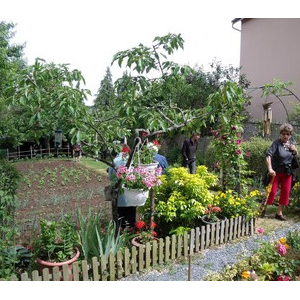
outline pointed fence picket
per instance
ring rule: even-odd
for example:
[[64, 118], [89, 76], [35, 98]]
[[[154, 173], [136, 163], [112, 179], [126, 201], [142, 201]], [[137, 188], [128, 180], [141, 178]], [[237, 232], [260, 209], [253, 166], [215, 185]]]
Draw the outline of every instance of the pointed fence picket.
[[129, 275], [149, 269], [159, 264], [160, 265], [179, 258], [191, 256], [204, 250], [211, 246], [224, 244], [232, 240], [248, 235], [253, 235], [255, 231], [255, 219], [246, 220], [246, 217], [240, 217], [224, 220], [217, 223], [204, 225], [191, 230], [189, 234], [168, 236], [163, 239], [161, 238], [138, 248], [134, 246], [131, 249], [125, 248], [123, 252], [119, 251], [115, 257], [112, 253], [107, 257], [104, 255], [92, 258], [89, 264], [85, 259], [79, 262], [75, 262], [71, 270], [67, 266], [63, 266], [62, 270], [55, 266], [51, 273], [46, 267], [40, 274], [37, 270], [31, 272], [31, 277], [26, 272], [22, 274], [19, 279], [15, 275], [11, 277], [10, 281], [15, 281], [19, 280], [23, 281], [66, 281], [70, 280], [77, 281], [113, 281]]

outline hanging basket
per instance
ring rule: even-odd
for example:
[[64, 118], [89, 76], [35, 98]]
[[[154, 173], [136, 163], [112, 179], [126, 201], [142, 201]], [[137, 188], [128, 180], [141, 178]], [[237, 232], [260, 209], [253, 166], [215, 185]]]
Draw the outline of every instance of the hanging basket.
[[145, 203], [149, 195], [149, 190], [146, 191], [137, 189], [128, 189], [124, 187], [124, 194], [126, 202], [128, 206], [143, 206]]
[[155, 161], [156, 162], [154, 162], [150, 164], [139, 164], [139, 168], [140, 167], [146, 168], [154, 174], [156, 169], [157, 168], [159, 163]]

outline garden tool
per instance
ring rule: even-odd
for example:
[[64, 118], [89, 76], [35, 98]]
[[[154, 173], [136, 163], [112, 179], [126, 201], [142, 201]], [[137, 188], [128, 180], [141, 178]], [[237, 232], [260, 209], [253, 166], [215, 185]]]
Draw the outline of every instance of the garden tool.
[[260, 207], [260, 214], [261, 218], [264, 218], [265, 216], [267, 204], [267, 201], [272, 188], [273, 183], [275, 176], [273, 176], [270, 181], [265, 190], [266, 190], [266, 199], [262, 203]]

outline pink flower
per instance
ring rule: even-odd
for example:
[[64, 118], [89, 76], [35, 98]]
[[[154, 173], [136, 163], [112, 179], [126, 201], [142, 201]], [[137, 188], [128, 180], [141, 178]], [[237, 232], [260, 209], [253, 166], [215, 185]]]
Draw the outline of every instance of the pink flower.
[[277, 281], [290, 281], [291, 279], [292, 278], [286, 275], [280, 275], [279, 277], [278, 275]]
[[246, 150], [245, 155], [246, 157], [250, 157], [251, 156], [251, 152], [247, 151]]
[[239, 149], [235, 151], [236, 153], [236, 154], [240, 155], [242, 153], [240, 149]]
[[236, 145], [240, 145], [241, 144], [241, 140], [236, 140]]
[[257, 229], [257, 232], [261, 234], [265, 233], [264, 232], [264, 229], [260, 227], [260, 228]]
[[278, 246], [278, 253], [282, 256], [284, 256], [285, 255], [287, 251], [285, 246], [284, 245], [280, 243]]

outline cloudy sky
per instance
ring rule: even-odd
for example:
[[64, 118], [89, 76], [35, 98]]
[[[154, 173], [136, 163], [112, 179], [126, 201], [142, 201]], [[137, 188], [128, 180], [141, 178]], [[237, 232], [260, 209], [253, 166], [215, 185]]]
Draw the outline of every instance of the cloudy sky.
[[[86, 0], [82, 1], [76, 0], [0, 0], [0, 21], [10, 21], [16, 24], [16, 35], [13, 41], [19, 43], [26, 42], [25, 55], [31, 65], [37, 56], [49, 62], [60, 63], [69, 63], [71, 69], [75, 68], [81, 70], [86, 80], [86, 87], [95, 95], [105, 74], [106, 67], [110, 65], [114, 54], [119, 51], [128, 49], [142, 43], [149, 46], [155, 36], [161, 36], [170, 33], [181, 33], [185, 43], [185, 49], [177, 52], [171, 59], [183, 64], [188, 64], [193, 67], [197, 65], [207, 68], [209, 63], [215, 59], [222, 62], [224, 66], [231, 65], [239, 67], [240, 33], [232, 28], [231, 20], [246, 13], [239, 8], [241, 1], [235, 0], [222, 1], [180, 0], [152, 0], [148, 1], [138, 0], [112, 0], [108, 1]], [[115, 64], [111, 69], [114, 80], [122, 75], [122, 70]], [[90, 97], [88, 104], [91, 104], [94, 97]], [[260, 1], [252, 0], [252, 5]]]

